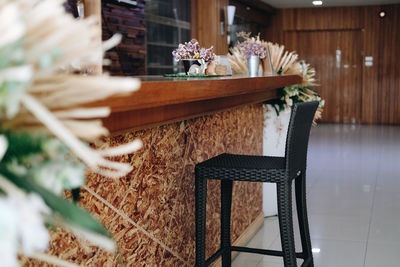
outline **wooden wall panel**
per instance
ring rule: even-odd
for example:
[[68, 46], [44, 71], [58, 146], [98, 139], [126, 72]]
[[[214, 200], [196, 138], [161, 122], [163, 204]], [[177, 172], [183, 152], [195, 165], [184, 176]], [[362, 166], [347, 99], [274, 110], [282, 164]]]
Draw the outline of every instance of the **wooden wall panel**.
[[92, 16], [96, 16], [100, 21], [101, 17], [101, 1], [99, 0], [84, 0], [85, 10], [85, 17]]
[[284, 33], [282, 25], [283, 21], [282, 9], [280, 9], [275, 12], [275, 13], [268, 16], [267, 21], [267, 27], [263, 30], [262, 35], [263, 37], [264, 35], [264, 39], [275, 43], [281, 44], [285, 44], [283, 41], [283, 37]]
[[334, 7], [330, 8], [309, 8], [283, 9], [283, 30], [316, 30], [325, 29], [323, 30], [332, 29], [361, 29], [363, 24], [362, 17], [362, 8], [356, 7], [348, 7], [344, 8], [340, 7]]
[[[318, 45], [326, 45], [328, 49], [333, 44], [327, 44], [327, 40], [319, 38], [312, 41], [317, 44], [307, 43], [295, 37], [296, 32], [330, 32], [341, 31], [343, 38], [342, 59], [353, 62], [350, 66], [342, 71], [341, 76], [354, 77], [354, 81], [347, 80], [340, 86], [344, 86], [342, 93], [346, 95], [339, 104], [329, 103], [332, 93], [327, 94], [322, 88], [320, 93], [329, 95], [326, 112], [323, 116], [327, 121], [332, 121], [332, 106], [338, 106], [343, 115], [335, 114], [341, 118], [338, 122], [349, 122], [345, 115], [351, 112], [360, 112], [360, 123], [375, 124], [400, 124], [400, 81], [399, 77], [400, 71], [398, 62], [400, 62], [400, 4], [392, 5], [349, 7], [319, 8], [289, 9], [283, 9], [271, 16], [269, 25], [265, 30], [266, 39], [281, 43], [293, 50], [302, 51]], [[348, 35], [352, 31], [361, 31], [359, 41], [352, 40]], [[373, 66], [367, 67], [363, 59], [367, 56], [373, 56]], [[357, 69], [361, 71], [361, 76], [350, 72], [355, 64]], [[316, 66], [317, 72], [327, 72], [323, 66]], [[332, 84], [332, 80], [319, 80], [321, 84]], [[382, 18], [378, 16], [381, 11], [385, 11], [386, 16]], [[357, 105], [361, 105], [361, 111], [357, 111]], [[362, 63], [357, 57], [361, 54]], [[348, 109], [353, 105], [353, 111]], [[307, 55], [304, 59], [308, 60]]]
[[340, 68], [339, 85], [336, 89], [341, 95], [339, 109], [341, 116], [339, 122], [350, 123], [361, 123], [362, 95], [362, 67], [363, 63], [361, 50], [362, 48], [362, 32], [359, 30], [346, 30], [344, 31], [339, 31], [340, 37], [339, 47], [337, 49], [341, 51], [341, 61]]
[[196, 40], [198, 34], [197, 33], [198, 29], [197, 22], [198, 22], [197, 15], [197, 8], [196, 10], [197, 4], [197, 0], [190, 0], [191, 2], [191, 23], [191, 36], [192, 40], [194, 37]]
[[370, 41], [378, 41], [379, 46], [378, 51], [379, 52], [377, 61], [378, 65], [378, 86], [376, 87], [378, 99], [373, 99], [373, 101], [378, 101], [378, 123], [391, 124], [400, 123], [400, 97], [399, 93], [400, 89], [400, 69], [399, 65], [400, 61], [400, 4], [397, 7], [391, 6], [381, 8], [387, 15], [383, 18], [378, 18], [374, 20], [379, 20], [379, 32]]
[[[235, 16], [238, 16], [245, 19], [256, 23], [260, 25], [267, 25], [268, 19], [268, 15], [273, 13], [275, 9], [272, 8], [262, 2], [257, 1], [245, 0], [229, 0], [229, 4], [234, 6], [236, 7]], [[259, 8], [262, 7], [266, 7], [262, 9]]]
[[[338, 70], [335, 66], [335, 57], [334, 53], [327, 53], [328, 50], [335, 51], [337, 46], [338, 34], [335, 32], [332, 33], [328, 32], [301, 32], [291, 31], [289, 32], [285, 32], [284, 37], [284, 44], [286, 44], [289, 51], [297, 51], [301, 58], [305, 58], [311, 65], [317, 69], [321, 69], [330, 70], [323, 73], [319, 71], [316, 77], [319, 81], [324, 80], [324, 83], [316, 88], [321, 95], [326, 101], [326, 107], [323, 115], [323, 119], [329, 121], [339, 120], [340, 114], [338, 111], [340, 96], [337, 90], [332, 90], [332, 88], [337, 88], [338, 79], [337, 78], [339, 75]], [[319, 42], [315, 42], [315, 40], [319, 40]]]
[[216, 54], [220, 55], [224, 55], [228, 53], [228, 46], [227, 41], [226, 26], [225, 29], [225, 34], [221, 36], [221, 29], [220, 22], [225, 21], [224, 14], [224, 8], [229, 4], [229, 0], [197, 0], [197, 38], [201, 46], [207, 47], [214, 46], [214, 50]]
[[375, 124], [380, 122], [379, 116], [380, 104], [378, 100], [379, 87], [378, 83], [379, 77], [379, 70], [378, 63], [380, 44], [377, 34], [379, 36], [380, 26], [378, 14], [381, 8], [378, 6], [371, 6], [371, 7], [364, 9], [363, 19], [365, 23], [363, 31], [363, 56], [372, 56], [374, 60], [373, 66], [367, 67], [363, 64], [363, 74], [362, 99], [363, 103], [362, 108], [362, 120], [364, 123]]
[[[297, 51], [298, 54], [314, 67], [318, 70], [316, 77], [320, 82], [316, 88], [321, 95], [326, 100], [326, 105], [323, 117], [323, 121], [328, 122], [360, 122], [361, 118], [361, 90], [359, 90], [361, 83], [361, 66], [362, 62], [359, 47], [361, 44], [361, 31], [349, 31], [287, 31], [284, 35], [284, 43], [288, 44], [287, 49]], [[338, 62], [336, 56], [336, 50], [341, 52], [340, 60]]]

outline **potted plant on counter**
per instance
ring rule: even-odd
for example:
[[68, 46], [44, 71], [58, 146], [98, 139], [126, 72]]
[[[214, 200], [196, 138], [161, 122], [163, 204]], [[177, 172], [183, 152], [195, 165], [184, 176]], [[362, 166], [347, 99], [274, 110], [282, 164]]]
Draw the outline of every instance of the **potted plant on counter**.
[[260, 61], [266, 57], [267, 51], [266, 47], [263, 45], [259, 35], [256, 37], [250, 37], [250, 33], [245, 33], [241, 32], [237, 35], [245, 40], [237, 43], [236, 47], [243, 52], [247, 60], [248, 71], [249, 77], [255, 77], [259, 76], [259, 71]]
[[213, 46], [207, 49], [201, 47], [196, 39], [192, 39], [192, 40], [183, 44], [179, 44], [178, 48], [173, 51], [172, 54], [177, 62], [182, 61], [185, 69], [185, 73], [188, 75], [200, 75], [209, 74], [210, 70], [206, 73], [210, 63], [215, 60], [216, 56], [213, 52]]

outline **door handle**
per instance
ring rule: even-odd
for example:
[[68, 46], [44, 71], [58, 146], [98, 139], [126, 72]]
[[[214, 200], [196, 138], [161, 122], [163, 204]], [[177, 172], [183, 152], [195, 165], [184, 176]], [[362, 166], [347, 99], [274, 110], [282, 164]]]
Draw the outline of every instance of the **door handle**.
[[336, 68], [340, 68], [341, 66], [341, 50], [336, 50]]

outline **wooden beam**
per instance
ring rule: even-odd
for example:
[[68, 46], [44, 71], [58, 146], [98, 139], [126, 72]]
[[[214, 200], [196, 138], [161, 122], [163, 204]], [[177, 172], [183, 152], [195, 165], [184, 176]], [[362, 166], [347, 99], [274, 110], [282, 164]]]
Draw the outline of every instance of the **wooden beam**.
[[99, 20], [101, 20], [101, 0], [84, 0], [85, 8], [85, 17], [91, 16], [95, 16], [98, 17]]
[[191, 38], [198, 38], [198, 34], [197, 32], [198, 28], [197, 23], [198, 19], [197, 18], [197, 0], [190, 0], [191, 2]]
[[[101, 13], [101, 0], [84, 0], [85, 12], [85, 17], [89, 17], [90, 16], [94, 17], [98, 20], [99, 34], [98, 39], [97, 37], [97, 42], [101, 43], [102, 41], [102, 33], [101, 18], [102, 20]], [[97, 64], [86, 67], [86, 68], [89, 73], [98, 74], [102, 73], [102, 61], [101, 61], [97, 63]]]
[[[242, 3], [236, 0], [230, 0], [230, 4], [236, 6], [236, 10], [235, 15], [236, 15], [245, 19], [256, 23], [265, 26], [268, 24], [268, 19], [269, 21], [270, 14], [265, 12], [265, 11], [254, 8], [252, 8], [248, 9], [249, 6]], [[252, 34], [256, 34], [258, 33], [254, 33]]]
[[259, 0], [230, 0], [230, 2], [235, 3], [240, 3], [244, 5], [248, 6], [262, 12], [269, 14], [275, 14], [276, 10], [275, 8]]
[[197, 3], [197, 38], [201, 46], [205, 47], [209, 47], [213, 44], [215, 53], [219, 55], [225, 55], [228, 53], [227, 34], [227, 28], [225, 24], [224, 33], [222, 36], [221, 29], [221, 22], [225, 22], [224, 12], [225, 8], [229, 3], [229, 0], [198, 0]]

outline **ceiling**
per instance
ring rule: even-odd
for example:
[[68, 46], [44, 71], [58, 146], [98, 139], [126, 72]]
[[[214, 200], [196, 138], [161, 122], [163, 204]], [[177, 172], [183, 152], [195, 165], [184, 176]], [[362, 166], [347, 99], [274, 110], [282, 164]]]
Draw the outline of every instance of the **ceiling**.
[[[346, 6], [367, 5], [376, 5], [389, 4], [400, 3], [400, 0], [322, 0], [324, 4], [320, 7], [329, 6]], [[312, 0], [260, 0], [276, 8], [282, 8], [303, 7], [313, 7], [312, 2]]]

